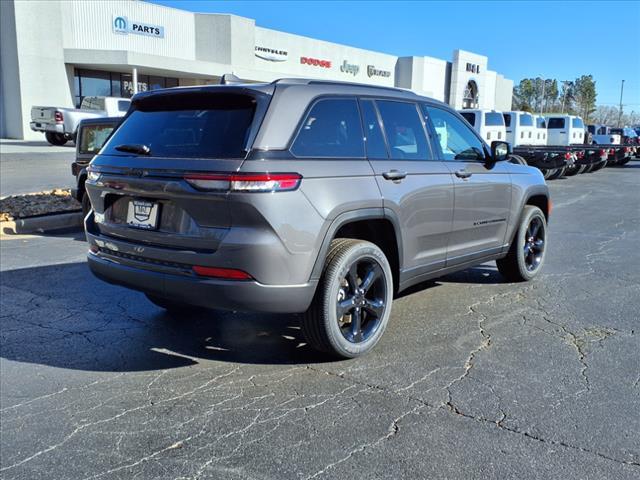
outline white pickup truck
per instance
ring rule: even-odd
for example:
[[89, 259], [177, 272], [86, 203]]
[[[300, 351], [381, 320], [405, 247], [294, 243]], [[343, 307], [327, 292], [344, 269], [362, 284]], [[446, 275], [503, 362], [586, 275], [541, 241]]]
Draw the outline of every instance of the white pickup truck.
[[46, 140], [52, 145], [63, 145], [69, 140], [75, 141], [76, 131], [80, 121], [88, 118], [111, 117], [121, 117], [125, 115], [130, 105], [130, 99], [116, 97], [88, 96], [83, 99], [79, 109], [55, 107], [35, 106], [31, 108], [31, 120], [30, 124], [31, 130], [45, 133]]
[[495, 140], [500, 140], [504, 141], [506, 138], [505, 124], [503, 116], [501, 112], [493, 110], [483, 110], [466, 109], [458, 111], [467, 121], [482, 137], [489, 145]]
[[613, 145], [621, 143], [621, 136], [617, 134], [611, 134], [611, 128], [605, 125], [595, 124], [597, 125], [588, 125], [587, 128], [588, 132], [592, 135], [592, 143], [600, 145], [607, 145], [611, 144]]
[[575, 145], [580, 145], [584, 144], [585, 136], [585, 126], [581, 117], [570, 115], [546, 115], [548, 135], [548, 145], [564, 146]]

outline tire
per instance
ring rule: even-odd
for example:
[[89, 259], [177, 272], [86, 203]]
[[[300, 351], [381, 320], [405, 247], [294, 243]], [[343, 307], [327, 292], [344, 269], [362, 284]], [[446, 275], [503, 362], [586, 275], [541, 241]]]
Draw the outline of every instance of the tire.
[[594, 164], [593, 169], [592, 167], [591, 172], [595, 172], [607, 166], [608, 162], [609, 161], [605, 160], [598, 163]]
[[576, 164], [573, 165], [569, 167], [565, 167], [564, 175], [568, 177], [576, 175], [581, 172], [580, 171], [580, 166]]
[[526, 166], [527, 165], [528, 165], [525, 159], [522, 157], [518, 155], [511, 155], [510, 160], [508, 160], [512, 163]]
[[558, 169], [544, 169], [543, 171], [542, 169], [543, 176], [545, 180], [549, 179], [557, 170]]
[[317, 350], [342, 358], [354, 358], [370, 352], [380, 339], [389, 321], [394, 291], [392, 272], [387, 258], [377, 245], [369, 242], [350, 239], [334, 239], [331, 244], [325, 262], [322, 275], [311, 306], [301, 319], [302, 330], [309, 344]]
[[556, 169], [548, 178], [548, 180], [553, 180], [561, 177], [565, 175], [565, 172], [567, 167], [563, 167]]
[[178, 302], [173, 301], [163, 297], [145, 293], [145, 295], [150, 302], [172, 314], [184, 314], [192, 312], [198, 309], [198, 307], [184, 303]]
[[45, 135], [47, 142], [53, 145], [57, 146], [61, 146], [67, 144], [67, 140], [63, 134], [56, 133], [52, 132], [46, 132]]
[[623, 159], [618, 161], [617, 165], [620, 166], [626, 165], [631, 159], [631, 157], [626, 157]]
[[544, 263], [547, 248], [547, 228], [546, 219], [543, 213], [538, 207], [527, 205], [523, 211], [519, 225], [507, 256], [496, 261], [499, 272], [508, 280], [512, 282], [519, 282], [532, 280], [540, 271]]
[[86, 218], [91, 209], [91, 204], [88, 196], [86, 192], [84, 192], [81, 201], [83, 218]]
[[596, 164], [595, 163], [591, 163], [593, 164], [585, 165], [584, 173], [591, 173], [593, 170]]

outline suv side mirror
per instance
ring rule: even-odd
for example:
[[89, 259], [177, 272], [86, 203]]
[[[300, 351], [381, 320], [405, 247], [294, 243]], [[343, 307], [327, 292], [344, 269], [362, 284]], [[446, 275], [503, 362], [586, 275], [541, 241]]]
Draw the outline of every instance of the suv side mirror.
[[507, 160], [510, 156], [512, 152], [511, 146], [508, 142], [500, 141], [492, 141], [491, 146], [491, 162], [497, 162]]

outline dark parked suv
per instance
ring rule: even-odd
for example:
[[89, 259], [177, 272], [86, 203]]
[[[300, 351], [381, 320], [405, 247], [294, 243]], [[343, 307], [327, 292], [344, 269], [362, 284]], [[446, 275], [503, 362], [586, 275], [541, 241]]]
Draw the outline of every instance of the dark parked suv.
[[124, 120], [90, 164], [86, 187], [93, 209], [86, 219], [90, 269], [101, 279], [144, 292], [153, 303], [173, 311], [192, 305], [233, 310], [302, 313], [302, 329], [312, 347], [344, 357], [354, 357], [367, 352], [378, 342], [389, 321], [394, 294], [425, 280], [492, 260], [510, 281], [530, 280], [539, 272], [546, 253], [547, 220], [550, 210], [548, 189], [539, 170], [508, 161], [508, 144], [496, 141], [489, 148], [460, 115], [445, 104], [403, 90], [344, 83], [295, 79], [263, 84], [222, 85], [147, 92], [136, 95]]

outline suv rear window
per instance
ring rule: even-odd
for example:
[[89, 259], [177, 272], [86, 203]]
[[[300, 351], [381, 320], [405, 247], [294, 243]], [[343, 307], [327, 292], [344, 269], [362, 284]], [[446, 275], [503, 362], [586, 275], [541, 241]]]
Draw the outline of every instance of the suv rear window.
[[358, 107], [355, 99], [340, 98], [342, 99], [323, 99], [316, 102], [308, 113], [292, 146], [291, 151], [294, 155], [301, 157], [358, 158], [364, 157], [364, 145], [362, 129]]
[[104, 154], [115, 155], [126, 155], [122, 151], [115, 150], [117, 146], [125, 144], [142, 145], [149, 147], [151, 157], [181, 158], [243, 158], [246, 154], [247, 142], [255, 111], [255, 101], [251, 96], [232, 94], [202, 96], [182, 94], [167, 98], [160, 96], [141, 100], [134, 111], [129, 115], [105, 147]]
[[489, 112], [485, 113], [485, 125], [488, 126], [504, 126], [504, 118], [502, 114], [495, 112]]
[[573, 118], [572, 121], [572, 127], [575, 128], [580, 129], [584, 129], [584, 124], [581, 118]]
[[550, 118], [548, 121], [548, 126], [547, 124], [548, 129], [560, 129], [565, 128], [565, 119], [563, 118]]
[[475, 113], [471, 112], [460, 112], [461, 116], [472, 126], [475, 126]]

